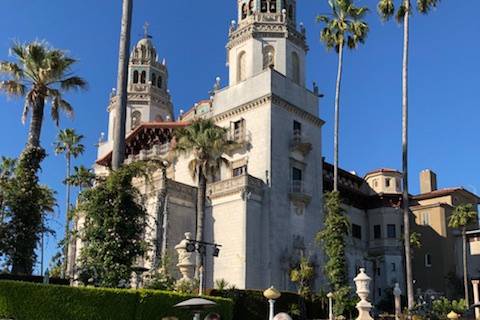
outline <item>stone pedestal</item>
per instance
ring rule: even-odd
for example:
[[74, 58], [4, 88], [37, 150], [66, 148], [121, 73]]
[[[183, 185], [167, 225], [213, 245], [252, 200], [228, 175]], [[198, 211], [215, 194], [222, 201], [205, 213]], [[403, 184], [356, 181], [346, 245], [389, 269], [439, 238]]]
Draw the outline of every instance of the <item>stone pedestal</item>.
[[361, 267], [360, 272], [354, 280], [357, 288], [356, 294], [360, 297], [360, 302], [357, 303], [356, 307], [359, 313], [359, 315], [356, 320], [373, 320], [370, 314], [372, 307], [371, 303], [367, 300], [370, 292], [369, 286], [372, 279], [365, 273], [365, 269]]
[[[480, 280], [472, 280], [473, 292], [474, 300], [474, 304], [478, 304], [480, 303], [480, 299], [479, 288]], [[475, 308], [475, 318], [478, 320], [480, 320], [480, 308]]]

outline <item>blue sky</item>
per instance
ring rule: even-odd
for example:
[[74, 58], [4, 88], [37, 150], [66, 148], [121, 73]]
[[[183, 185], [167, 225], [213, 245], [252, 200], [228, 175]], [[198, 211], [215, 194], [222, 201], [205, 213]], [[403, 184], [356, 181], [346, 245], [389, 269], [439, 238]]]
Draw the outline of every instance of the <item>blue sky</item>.
[[[440, 187], [463, 186], [474, 192], [480, 192], [479, 150], [478, 146], [480, 105], [477, 95], [480, 89], [480, 45], [476, 39], [480, 24], [477, 14], [480, 9], [479, 0], [444, 1], [428, 16], [415, 15], [412, 20], [410, 77], [410, 188], [413, 193], [418, 191], [418, 172], [428, 167], [437, 172]], [[76, 1], [54, 0], [1, 0], [0, 23], [0, 60], [8, 59], [8, 49], [13, 40], [26, 41], [44, 39], [57, 48], [68, 49], [79, 61], [74, 71], [89, 81], [89, 91], [69, 95], [68, 99], [77, 110], [74, 119], [61, 119], [61, 128], [72, 127], [86, 136], [87, 152], [74, 163], [91, 166], [95, 159], [96, 152], [95, 144], [101, 132], [107, 130], [107, 104], [109, 93], [116, 83], [117, 57], [121, 7], [119, 0], [88, 0]], [[382, 23], [374, 11], [375, 0], [362, 0], [360, 4], [372, 6], [368, 19], [371, 29], [366, 45], [346, 54], [342, 96], [340, 164], [344, 169], [356, 171], [360, 175], [379, 167], [401, 168], [401, 66], [402, 28], [394, 22]], [[225, 47], [229, 22], [236, 17], [236, 0], [182, 1], [135, 0], [133, 34], [134, 43], [141, 37], [145, 20], [151, 24], [150, 33], [153, 37], [160, 56], [166, 58], [170, 75], [169, 84], [176, 110], [187, 109], [196, 101], [207, 97], [216, 76], [221, 76], [225, 85], [228, 71], [225, 65]], [[308, 57], [308, 84], [316, 81], [325, 96], [320, 105], [321, 117], [327, 122], [324, 128], [323, 152], [329, 162], [332, 158], [333, 104], [337, 60], [334, 52], [327, 52], [319, 41], [320, 26], [315, 23], [315, 14], [327, 12], [326, 1], [298, 0], [299, 21], [303, 21], [306, 27], [310, 51]], [[54, 253], [57, 241], [62, 237], [65, 189], [61, 183], [65, 173], [65, 160], [60, 156], [55, 156], [51, 147], [58, 130], [47, 116], [42, 136], [42, 143], [50, 155], [43, 163], [42, 180], [58, 192], [59, 208], [49, 224], [58, 231], [57, 239], [49, 238], [47, 242], [46, 260]], [[20, 124], [22, 101], [0, 97], [0, 155], [15, 157], [20, 153], [26, 141], [27, 127]]]

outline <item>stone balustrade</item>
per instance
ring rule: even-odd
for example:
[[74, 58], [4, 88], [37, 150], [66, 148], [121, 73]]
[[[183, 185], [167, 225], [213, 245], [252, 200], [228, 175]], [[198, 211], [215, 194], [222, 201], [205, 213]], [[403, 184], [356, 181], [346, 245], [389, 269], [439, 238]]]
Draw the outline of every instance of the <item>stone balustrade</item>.
[[170, 143], [165, 143], [167, 144], [158, 145], [154, 145], [151, 149], [147, 150], [142, 150], [137, 154], [136, 155], [130, 154], [126, 160], [125, 161], [126, 165], [127, 164], [137, 161], [156, 160], [164, 158], [169, 152], [170, 150]]
[[229, 195], [237, 193], [242, 191], [242, 196], [246, 193], [250, 192], [262, 195], [263, 191], [264, 182], [261, 180], [252, 176], [246, 174], [240, 176], [234, 177], [230, 179], [224, 180], [209, 184], [207, 187], [207, 194], [211, 199]]

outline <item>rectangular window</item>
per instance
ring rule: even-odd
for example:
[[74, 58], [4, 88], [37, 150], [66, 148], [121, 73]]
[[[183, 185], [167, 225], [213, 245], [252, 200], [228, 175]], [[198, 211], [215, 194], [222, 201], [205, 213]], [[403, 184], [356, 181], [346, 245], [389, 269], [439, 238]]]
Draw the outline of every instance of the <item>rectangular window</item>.
[[301, 169], [294, 167], [292, 167], [292, 192], [300, 193], [303, 192], [303, 173]]
[[235, 177], [247, 174], [247, 166], [245, 165], [237, 168], [235, 168], [233, 170], [233, 177]]
[[245, 121], [246, 120], [243, 119], [236, 121], [231, 124], [231, 140], [236, 141], [234, 142], [240, 143], [245, 141], [245, 136], [246, 128]]
[[390, 178], [386, 178], [385, 180], [385, 184], [386, 188], [389, 188], [391, 183], [391, 179]]
[[392, 272], [396, 272], [396, 264], [394, 263], [391, 264], [392, 268]]
[[380, 239], [381, 237], [381, 225], [374, 225], [374, 239]]
[[427, 267], [431, 267], [432, 265], [432, 261], [431, 254], [427, 253], [426, 255], [425, 253], [425, 266]]
[[388, 224], [387, 227], [387, 234], [388, 238], [396, 238], [396, 225], [394, 224]]
[[430, 225], [430, 213], [428, 212], [424, 212], [422, 213], [421, 214], [421, 225], [427, 226]]
[[382, 289], [380, 288], [378, 288], [378, 296], [382, 296]]
[[301, 140], [302, 130], [302, 126], [300, 122], [294, 120], [293, 123], [293, 135], [295, 140]]
[[352, 224], [352, 236], [353, 238], [362, 239], [362, 228], [361, 226], [356, 224]]

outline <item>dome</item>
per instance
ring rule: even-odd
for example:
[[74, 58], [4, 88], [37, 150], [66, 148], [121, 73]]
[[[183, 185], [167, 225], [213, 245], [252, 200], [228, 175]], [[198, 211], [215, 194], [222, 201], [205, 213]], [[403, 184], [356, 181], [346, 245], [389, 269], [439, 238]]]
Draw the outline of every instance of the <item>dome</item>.
[[139, 40], [136, 46], [138, 48], [142, 47], [153, 48], [153, 44], [151, 40], [151, 38], [141, 38], [143, 39]]
[[139, 40], [134, 49], [133, 52], [131, 60], [134, 61], [138, 61], [142, 63], [148, 62], [152, 62], [156, 61], [157, 57], [157, 53], [152, 41], [150, 37], [147, 36]]

